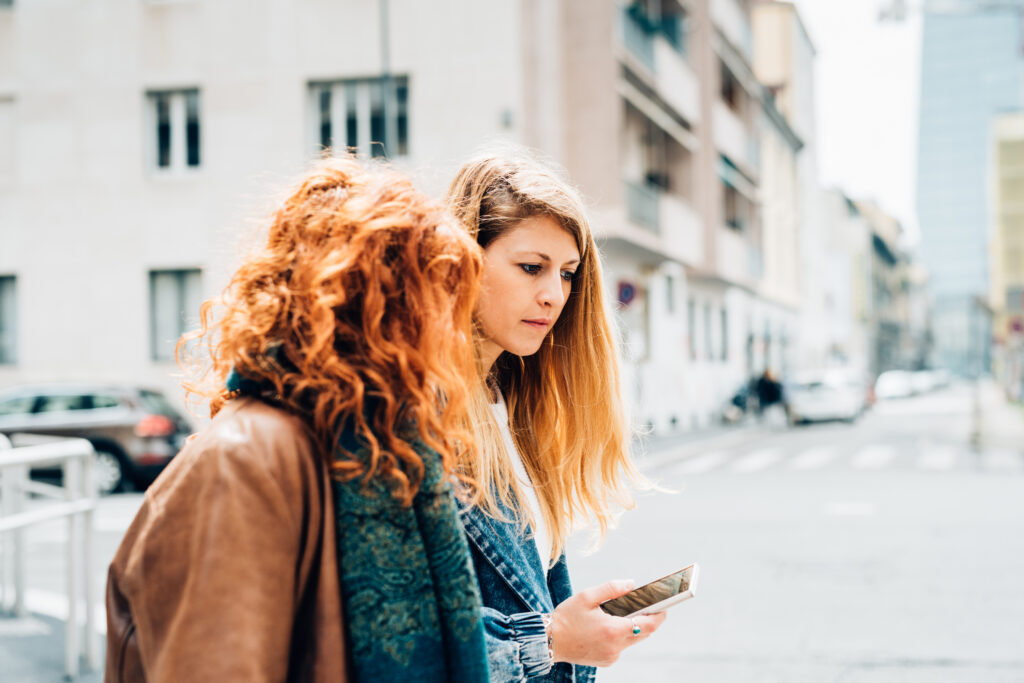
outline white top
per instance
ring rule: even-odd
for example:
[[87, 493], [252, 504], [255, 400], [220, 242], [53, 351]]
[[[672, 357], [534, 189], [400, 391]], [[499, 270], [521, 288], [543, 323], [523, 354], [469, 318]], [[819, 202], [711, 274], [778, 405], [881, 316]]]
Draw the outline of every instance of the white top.
[[507, 451], [511, 456], [515, 473], [524, 493], [533, 518], [532, 530], [541, 565], [545, 569], [549, 568], [549, 560], [552, 549], [552, 541], [542, 515], [539, 499], [525, 467], [522, 457], [515, 445], [511, 434], [507, 407], [499, 391], [498, 403], [490, 404]]

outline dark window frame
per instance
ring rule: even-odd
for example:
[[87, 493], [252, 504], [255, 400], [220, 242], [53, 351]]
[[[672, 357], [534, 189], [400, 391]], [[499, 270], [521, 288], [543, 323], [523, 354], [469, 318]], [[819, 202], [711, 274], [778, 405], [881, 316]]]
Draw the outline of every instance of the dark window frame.
[[150, 337], [150, 360], [154, 362], [171, 362], [175, 361], [173, 345], [168, 353], [165, 349], [168, 340], [159, 340], [158, 325], [159, 316], [167, 312], [161, 311], [157, 299], [157, 277], [170, 275], [175, 277], [177, 286], [176, 297], [176, 306], [179, 310], [176, 320], [177, 333], [174, 340], [175, 344], [182, 334], [188, 330], [187, 317], [188, 312], [187, 293], [188, 278], [193, 275], [199, 278], [201, 287], [202, 270], [198, 268], [182, 268], [178, 269], [154, 269], [149, 271], [149, 315]]

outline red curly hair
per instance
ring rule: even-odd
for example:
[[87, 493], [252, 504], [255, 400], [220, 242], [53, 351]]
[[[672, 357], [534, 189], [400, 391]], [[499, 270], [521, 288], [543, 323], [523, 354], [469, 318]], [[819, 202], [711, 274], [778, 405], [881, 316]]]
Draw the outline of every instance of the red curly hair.
[[[410, 504], [422, 481], [425, 466], [412, 443], [417, 437], [441, 455], [446, 472], [452, 472], [460, 453], [473, 442], [465, 427], [470, 385], [476, 380], [470, 329], [483, 261], [478, 246], [438, 204], [428, 199], [397, 173], [382, 168], [366, 169], [352, 159], [325, 161], [309, 174], [273, 217], [265, 246], [241, 264], [222, 295], [201, 305], [201, 328], [182, 337], [177, 348], [180, 365], [202, 353], [197, 381], [184, 383], [187, 393], [209, 399], [211, 417], [233, 396], [224, 385], [231, 370], [263, 387], [281, 407], [303, 418], [335, 477], [343, 480], [380, 478], [403, 504]], [[367, 452], [358, 457], [337, 448], [339, 434], [350, 427]], [[223, 314], [213, 322], [213, 307], [223, 307]]]

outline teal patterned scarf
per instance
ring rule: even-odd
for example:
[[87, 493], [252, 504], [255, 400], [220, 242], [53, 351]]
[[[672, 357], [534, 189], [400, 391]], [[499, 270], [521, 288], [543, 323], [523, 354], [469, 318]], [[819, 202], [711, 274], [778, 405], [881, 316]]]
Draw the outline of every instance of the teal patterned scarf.
[[[450, 482], [446, 480], [439, 455], [421, 443], [413, 442], [425, 464], [424, 480], [410, 508], [402, 507], [378, 481], [364, 488], [360, 480], [334, 482], [339, 564], [353, 677], [358, 682], [486, 682], [488, 676], [480, 597], [466, 538], [459, 522]], [[361, 450], [350, 431], [344, 433], [340, 446], [357, 455]]]
[[[424, 459], [424, 479], [411, 507], [402, 507], [379, 482], [333, 482], [337, 520], [338, 567], [344, 607], [350, 676], [358, 683], [487, 683], [488, 672], [480, 596], [468, 545], [459, 520], [450, 482], [445, 476], [439, 455], [417, 439], [411, 442]], [[265, 396], [259, 385], [232, 372], [227, 389], [254, 396]], [[345, 430], [339, 440], [339, 448], [360, 458], [366, 452], [351, 430]]]

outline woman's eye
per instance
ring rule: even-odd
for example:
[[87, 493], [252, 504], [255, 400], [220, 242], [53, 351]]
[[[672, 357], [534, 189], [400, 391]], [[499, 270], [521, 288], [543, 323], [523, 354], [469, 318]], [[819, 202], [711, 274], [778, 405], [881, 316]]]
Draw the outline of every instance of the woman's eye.
[[562, 271], [562, 278], [566, 281], [570, 282], [573, 281], [576, 275], [575, 271]]
[[538, 264], [520, 264], [520, 266], [524, 272], [531, 275], [535, 275], [539, 273], [542, 267]]

